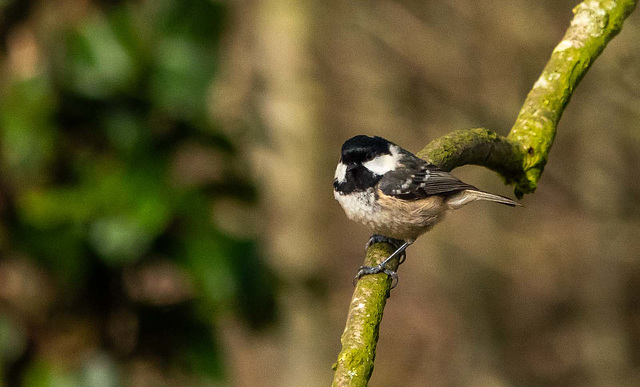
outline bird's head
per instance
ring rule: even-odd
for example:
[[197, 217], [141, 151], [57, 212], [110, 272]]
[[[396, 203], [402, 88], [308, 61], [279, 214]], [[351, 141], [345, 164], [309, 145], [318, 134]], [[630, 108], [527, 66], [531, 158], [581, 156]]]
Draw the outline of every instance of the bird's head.
[[385, 139], [377, 136], [372, 137], [363, 135], [358, 135], [346, 141], [342, 147], [340, 160], [336, 170], [334, 181], [334, 189], [339, 192], [346, 193], [357, 191], [363, 191], [374, 186], [385, 174], [396, 169], [399, 165], [399, 160], [401, 156], [401, 148]]

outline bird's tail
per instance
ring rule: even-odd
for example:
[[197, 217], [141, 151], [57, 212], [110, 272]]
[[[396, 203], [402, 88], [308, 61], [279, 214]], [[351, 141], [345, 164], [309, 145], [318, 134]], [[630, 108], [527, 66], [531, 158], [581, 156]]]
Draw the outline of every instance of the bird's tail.
[[471, 202], [478, 200], [485, 200], [494, 202], [514, 207], [523, 205], [507, 197], [486, 192], [474, 189], [467, 189], [450, 196], [446, 200], [446, 202], [451, 209], [457, 209]]

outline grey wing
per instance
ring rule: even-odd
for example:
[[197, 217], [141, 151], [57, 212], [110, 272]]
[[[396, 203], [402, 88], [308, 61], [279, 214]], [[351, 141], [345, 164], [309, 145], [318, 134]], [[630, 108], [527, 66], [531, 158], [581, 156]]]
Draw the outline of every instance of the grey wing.
[[379, 187], [384, 194], [406, 200], [415, 200], [425, 198], [429, 196], [447, 194], [453, 193], [468, 189], [477, 190], [477, 188], [461, 181], [451, 174], [425, 162], [411, 166], [387, 173], [381, 180]]

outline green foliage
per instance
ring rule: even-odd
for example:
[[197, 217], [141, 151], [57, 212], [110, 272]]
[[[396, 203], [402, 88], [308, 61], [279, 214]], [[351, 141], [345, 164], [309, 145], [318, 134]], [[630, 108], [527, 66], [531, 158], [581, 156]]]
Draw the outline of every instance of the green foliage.
[[[167, 369], [208, 379], [224, 378], [224, 366], [213, 327], [216, 317], [234, 310], [251, 326], [260, 327], [274, 318], [274, 280], [259, 256], [255, 241], [228, 235], [215, 226], [212, 203], [224, 196], [235, 196], [251, 206], [257, 196], [247, 175], [239, 174], [237, 165], [243, 163], [235, 153], [233, 142], [217, 130], [207, 113], [207, 98], [217, 65], [217, 46], [225, 22], [225, 6], [208, 0], [187, 2], [165, 0], [139, 3], [122, 2], [91, 12], [89, 16], [46, 32], [52, 37], [42, 59], [44, 69], [29, 78], [15, 74], [0, 85], [0, 158], [2, 211], [0, 233], [8, 237], [0, 245], [4, 256], [24, 257], [48, 273], [60, 298], [50, 306], [53, 315], [96, 320], [95, 328], [100, 336], [98, 347], [110, 348], [105, 334], [110, 314], [125, 308], [137, 320], [137, 344], [125, 352], [107, 353], [81, 370], [60, 367], [27, 351], [22, 354], [27, 358], [24, 385], [117, 385], [119, 377], [115, 359], [122, 355], [159, 357]], [[186, 272], [190, 295], [179, 300], [156, 303], [133, 298], [125, 283], [126, 274], [157, 262], [168, 262], [174, 269]], [[17, 332], [0, 313], [0, 340], [6, 332]], [[10, 366], [15, 359], [3, 355], [10, 348], [0, 343], [1, 359]], [[99, 380], [101, 372], [108, 376], [106, 384], [92, 384], [86, 380]], [[191, 149], [207, 155], [204, 165]], [[145, 279], [133, 277], [134, 285]]]

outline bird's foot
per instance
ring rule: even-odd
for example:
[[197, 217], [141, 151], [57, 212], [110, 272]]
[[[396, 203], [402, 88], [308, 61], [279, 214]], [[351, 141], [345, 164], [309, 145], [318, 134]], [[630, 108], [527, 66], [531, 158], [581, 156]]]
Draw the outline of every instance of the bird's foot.
[[361, 266], [358, 272], [353, 281], [354, 287], [358, 280], [364, 276], [367, 275], [383, 273], [386, 274], [392, 278], [392, 282], [391, 289], [395, 288], [398, 283], [398, 276], [397, 272], [389, 269], [381, 263], [381, 264], [374, 266]]
[[403, 241], [379, 235], [372, 235], [369, 240], [366, 247], [368, 249], [373, 244], [381, 242], [385, 242], [390, 244], [395, 247], [396, 250], [382, 262], [375, 266], [361, 266], [353, 282], [355, 287], [355, 285], [359, 279], [366, 275], [382, 273], [389, 275], [392, 279], [392, 284], [391, 289], [398, 285], [398, 276], [397, 272], [389, 269], [386, 266], [391, 260], [398, 256], [398, 265], [402, 264], [406, 258], [406, 253], [405, 251], [408, 246], [413, 243], [413, 240]]

